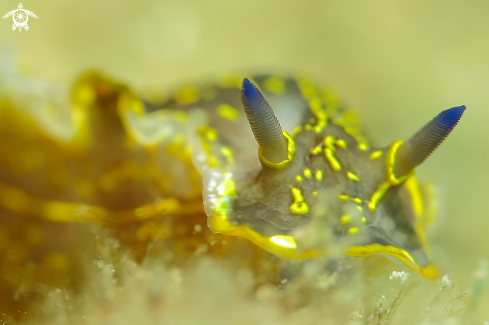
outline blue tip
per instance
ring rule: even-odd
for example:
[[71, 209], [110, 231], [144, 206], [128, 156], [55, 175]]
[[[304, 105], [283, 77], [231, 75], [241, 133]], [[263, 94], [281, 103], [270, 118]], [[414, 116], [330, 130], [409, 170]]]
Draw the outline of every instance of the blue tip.
[[261, 104], [264, 100], [263, 96], [256, 86], [248, 79], [244, 77], [242, 85], [242, 94], [251, 105], [257, 105]]
[[466, 108], [465, 106], [457, 106], [459, 107], [455, 107], [442, 111], [437, 117], [437, 123], [439, 127], [444, 129], [447, 130], [452, 130], [457, 124], [461, 118]]

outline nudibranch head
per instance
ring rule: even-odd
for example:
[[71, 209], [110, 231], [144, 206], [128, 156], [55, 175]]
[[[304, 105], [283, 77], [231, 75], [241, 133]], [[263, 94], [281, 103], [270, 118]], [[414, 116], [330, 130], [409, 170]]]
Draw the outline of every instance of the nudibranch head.
[[257, 245], [278, 256], [299, 259], [331, 255], [331, 248], [321, 243], [315, 246], [304, 245], [299, 235], [300, 230], [316, 224], [316, 220], [321, 219], [327, 227], [318, 228], [314, 231], [342, 244], [342, 254], [349, 256], [362, 256], [381, 253], [392, 256], [428, 279], [435, 279], [439, 274], [430, 262], [427, 251], [427, 245], [421, 221], [424, 217], [423, 196], [414, 177], [414, 168], [423, 162], [446, 137], [456, 125], [465, 110], [464, 106], [455, 107], [442, 112], [406, 141], [397, 141], [385, 148], [371, 150], [355, 124], [351, 122], [347, 112], [332, 108], [309, 88], [298, 82], [305, 110], [299, 124], [290, 134], [283, 130], [271, 107], [261, 92], [250, 80], [244, 78], [241, 91], [241, 100], [252, 131], [258, 144], [258, 156], [262, 167], [240, 176], [231, 172], [225, 173], [218, 181], [214, 180], [213, 207], [209, 213], [209, 225], [213, 231], [247, 238]]

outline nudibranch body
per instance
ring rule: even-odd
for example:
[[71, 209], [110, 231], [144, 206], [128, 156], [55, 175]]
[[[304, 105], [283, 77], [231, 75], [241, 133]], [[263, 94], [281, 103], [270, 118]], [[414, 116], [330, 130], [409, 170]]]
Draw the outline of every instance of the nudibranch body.
[[39, 125], [32, 124], [32, 119], [18, 114], [14, 106], [50, 106], [39, 98], [20, 95], [1, 109], [0, 138], [8, 155], [0, 156], [0, 208], [20, 214], [58, 222], [95, 222], [112, 225], [142, 221], [168, 214], [185, 216], [197, 214], [204, 208], [210, 229], [217, 233], [243, 237], [271, 253], [281, 257], [302, 259], [333, 255], [331, 246], [307, 238], [311, 227], [316, 236], [329, 238], [331, 243], [340, 243], [341, 253], [347, 256], [362, 256], [381, 253], [395, 257], [415, 271], [430, 279], [437, 278], [437, 270], [429, 261], [424, 229], [430, 218], [424, 210], [424, 197], [414, 176], [414, 168], [423, 162], [454, 128], [465, 110], [463, 105], [442, 112], [406, 141], [397, 141], [384, 148], [372, 148], [363, 135], [355, 111], [342, 109], [335, 95], [317, 87], [307, 79], [260, 76], [253, 79], [233, 78], [214, 85], [180, 88], [165, 104], [155, 105], [142, 101], [126, 87], [96, 74], [87, 74], [78, 81], [73, 90], [68, 118], [70, 127], [39, 115], [45, 108], [30, 110]]
[[[216, 96], [215, 103], [204, 105], [213, 116], [194, 142], [193, 160], [204, 180], [203, 196], [209, 226], [214, 232], [248, 238], [252, 242], [277, 256], [302, 259], [328, 255], [330, 248], [317, 245], [302, 245], [296, 236], [298, 230], [314, 222], [315, 218], [326, 219], [327, 229], [316, 230], [346, 243], [343, 253], [348, 256], [362, 256], [381, 253], [395, 257], [409, 267], [429, 279], [437, 278], [438, 272], [429, 260], [424, 230], [425, 217], [423, 195], [414, 176], [414, 168], [423, 162], [454, 128], [465, 110], [464, 105], [443, 111], [407, 141], [397, 141], [385, 148], [371, 149], [361, 132], [354, 112], [342, 110], [331, 95], [320, 91], [306, 79], [281, 79], [274, 77], [256, 78], [257, 84], [265, 88], [265, 97], [249, 79], [243, 79], [240, 95], [236, 90], [228, 92], [226, 102], [219, 102], [226, 97]], [[244, 107], [245, 114], [239, 114], [240, 106]], [[249, 126], [258, 145], [253, 142]]]

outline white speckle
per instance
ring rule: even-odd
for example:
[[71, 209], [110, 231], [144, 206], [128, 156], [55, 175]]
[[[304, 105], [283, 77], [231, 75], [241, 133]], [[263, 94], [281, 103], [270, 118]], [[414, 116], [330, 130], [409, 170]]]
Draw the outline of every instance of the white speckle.
[[446, 274], [442, 277], [441, 282], [442, 280], [442, 288], [446, 286], [448, 286], [450, 289], [453, 285], [452, 283], [449, 279], [447, 274]]
[[397, 272], [399, 271], [394, 271], [390, 274], [389, 278], [390, 280], [394, 280], [395, 279], [400, 278], [402, 284], [403, 283], [404, 283], [409, 276], [409, 273], [403, 271]]

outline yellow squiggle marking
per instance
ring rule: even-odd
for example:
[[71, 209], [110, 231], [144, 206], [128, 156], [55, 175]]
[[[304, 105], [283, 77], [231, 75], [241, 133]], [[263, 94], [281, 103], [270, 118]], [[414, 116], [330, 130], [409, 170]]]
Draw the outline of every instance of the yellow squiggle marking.
[[379, 202], [384, 195], [391, 186], [399, 185], [408, 179], [414, 172], [414, 170], [409, 173], [398, 178], [394, 175], [393, 170], [394, 165], [397, 151], [404, 141], [397, 141], [392, 143], [387, 153], [385, 162], [386, 166], [386, 179], [377, 189], [372, 195], [368, 204], [369, 210], [375, 210]]
[[417, 264], [413, 258], [408, 252], [403, 249], [389, 245], [384, 245], [377, 243], [361, 246], [352, 246], [348, 247], [345, 253], [347, 256], [356, 257], [382, 253], [395, 257], [403, 263], [412, 270], [420, 274], [429, 280], [433, 280], [439, 277], [439, 272], [431, 263], [425, 266], [421, 266]]
[[346, 174], [347, 176], [350, 180], [356, 181], [358, 182], [360, 180], [357, 175], [352, 172], [348, 171], [347, 172]]
[[347, 144], [345, 140], [340, 138], [336, 140], [335, 143], [337, 146], [344, 149], [347, 148]]
[[291, 190], [294, 201], [294, 202], [289, 208], [292, 213], [297, 214], [306, 214], [310, 211], [309, 210], [308, 204], [304, 201], [304, 198], [302, 193], [300, 189], [292, 187]]
[[38, 198], [32, 196], [19, 189], [0, 182], [0, 206], [20, 214], [31, 216], [47, 220], [59, 222], [96, 223], [110, 226], [124, 224], [138, 220], [144, 220], [155, 217], [170, 214], [185, 215], [189, 213], [195, 213], [202, 210], [201, 204], [190, 204], [183, 206], [178, 199], [171, 197], [156, 203], [138, 207], [134, 209], [116, 210], [111, 210], [103, 207], [60, 201], [51, 201]]
[[281, 169], [285, 167], [294, 157], [296, 150], [296, 148], [295, 143], [293, 139], [287, 132], [283, 131], [282, 132], [288, 143], [287, 144], [288, 151], [287, 154], [287, 159], [282, 161], [278, 163], [274, 163], [269, 161], [263, 156], [262, 149], [261, 147], [258, 147], [258, 154], [260, 161], [261, 162], [263, 166], [274, 169]]
[[329, 148], [325, 148], [324, 151], [325, 156], [328, 161], [333, 169], [333, 170], [337, 171], [341, 171], [342, 167], [340, 163], [335, 156], [333, 150], [332, 150]]
[[423, 217], [424, 213], [424, 204], [421, 192], [417, 181], [415, 177], [414, 176], [409, 178], [405, 181], [404, 185], [409, 194], [411, 198], [413, 208], [415, 215], [417, 219], [421, 219]]
[[331, 135], [329, 135], [325, 137], [323, 143], [325, 146], [333, 151], [336, 149], [334, 145], [335, 143], [335, 137]]
[[317, 146], [313, 148], [311, 152], [312, 155], [316, 155], [320, 153], [322, 150], [323, 149], [319, 146]]
[[387, 182], [382, 182], [379, 186], [375, 192], [373, 193], [367, 206], [369, 210], [373, 211], [376, 209], [377, 205], [380, 200], [384, 195], [391, 185]]
[[376, 150], [378, 151], [374, 151], [370, 154], [369, 158], [372, 160], [374, 160], [382, 156], [383, 152], [382, 150]]

